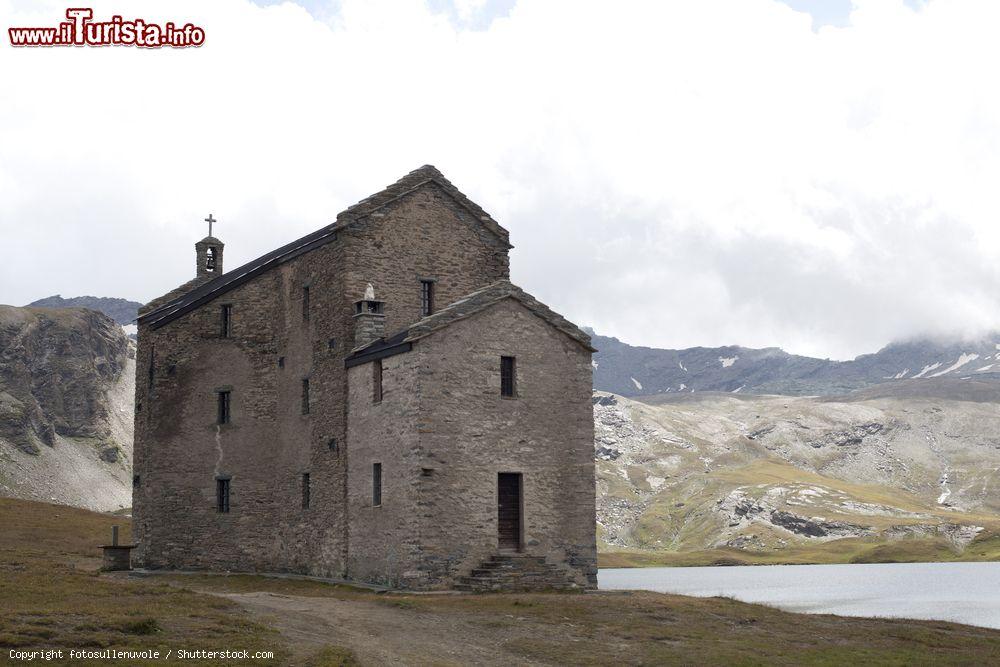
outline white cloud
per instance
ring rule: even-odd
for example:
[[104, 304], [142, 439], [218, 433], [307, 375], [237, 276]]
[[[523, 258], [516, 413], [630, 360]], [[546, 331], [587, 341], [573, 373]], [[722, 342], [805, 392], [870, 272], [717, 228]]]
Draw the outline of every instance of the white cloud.
[[[326, 223], [341, 209], [423, 163], [433, 163], [511, 230], [513, 278], [567, 316], [633, 343], [670, 347], [725, 344], [780, 345], [797, 352], [844, 357], [872, 350], [890, 339], [922, 332], [975, 331], [1000, 325], [1000, 207], [993, 192], [1000, 176], [1000, 89], [990, 63], [1000, 60], [1000, 44], [992, 32], [1000, 17], [1000, 4], [986, 1], [932, 0], [916, 12], [900, 0], [858, 0], [847, 27], [812, 29], [812, 18], [772, 0], [702, 0], [680, 3], [522, 2], [481, 29], [467, 30], [422, 3], [346, 0], [322, 22], [292, 3], [260, 7], [242, 0], [94, 3], [95, 14], [192, 21], [206, 27], [207, 45], [197, 50], [79, 49], [0, 49], [0, 230], [6, 251], [0, 267], [0, 301], [22, 303], [48, 294], [84, 292], [146, 300], [189, 278], [193, 241], [204, 234], [201, 218], [214, 211], [229, 268]], [[66, 4], [0, 1], [2, 27], [56, 23]], [[468, 0], [455, 10], [474, 14], [483, 3]]]

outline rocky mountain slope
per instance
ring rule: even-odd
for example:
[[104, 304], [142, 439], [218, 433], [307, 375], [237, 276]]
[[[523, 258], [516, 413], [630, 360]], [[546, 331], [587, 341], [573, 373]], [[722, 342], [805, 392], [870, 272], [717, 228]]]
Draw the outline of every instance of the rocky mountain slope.
[[137, 316], [138, 308], [143, 304], [119, 298], [85, 296], [64, 298], [60, 295], [54, 295], [33, 302], [26, 307], [53, 308], [86, 308], [100, 312], [110, 317], [119, 324], [125, 326], [133, 324]]
[[592, 342], [598, 351], [594, 356], [594, 389], [626, 396], [638, 396], [667, 393], [707, 391], [791, 395], [836, 395], [891, 380], [970, 377], [1000, 382], [1000, 334], [975, 341], [940, 341], [925, 339], [890, 344], [875, 353], [860, 356], [853, 360], [841, 362], [789, 354], [778, 348], [753, 349], [736, 346], [674, 350], [630, 346], [614, 338], [595, 335]]
[[64, 503], [99, 510], [112, 510], [131, 505], [132, 414], [134, 389], [134, 346], [114, 319], [95, 311], [79, 308], [59, 309], [0, 306], [0, 495]]
[[671, 393], [636, 401], [602, 392], [595, 392], [595, 449], [598, 462], [598, 522], [602, 550], [658, 553], [799, 553], [806, 560], [824, 560], [823, 551], [837, 552], [845, 558], [911, 538], [944, 552], [956, 553], [997, 535], [1000, 528], [1000, 394], [995, 383], [941, 377], [889, 383], [841, 397], [819, 398], [707, 393]]

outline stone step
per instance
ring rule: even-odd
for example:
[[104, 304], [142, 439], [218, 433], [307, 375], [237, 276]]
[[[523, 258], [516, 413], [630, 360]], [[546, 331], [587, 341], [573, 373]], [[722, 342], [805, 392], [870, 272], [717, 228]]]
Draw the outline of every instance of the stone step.
[[499, 564], [486, 562], [479, 565], [479, 569], [487, 570], [491, 572], [502, 573], [525, 571], [531, 572], [550, 571], [556, 571], [555, 567], [546, 563], [536, 563], [519, 565]]
[[548, 563], [544, 557], [507, 553], [493, 555], [489, 559], [470, 571], [469, 575], [462, 577], [455, 586], [456, 590], [472, 592], [524, 591], [541, 590], [569, 590], [577, 588], [555, 565]]

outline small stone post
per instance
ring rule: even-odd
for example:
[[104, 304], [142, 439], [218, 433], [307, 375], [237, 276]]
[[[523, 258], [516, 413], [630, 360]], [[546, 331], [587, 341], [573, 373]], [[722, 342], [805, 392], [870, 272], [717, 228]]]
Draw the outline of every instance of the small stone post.
[[126, 571], [131, 570], [131, 551], [135, 545], [119, 545], [119, 526], [116, 525], [112, 527], [112, 545], [102, 545], [103, 555], [103, 561], [102, 570], [107, 571]]

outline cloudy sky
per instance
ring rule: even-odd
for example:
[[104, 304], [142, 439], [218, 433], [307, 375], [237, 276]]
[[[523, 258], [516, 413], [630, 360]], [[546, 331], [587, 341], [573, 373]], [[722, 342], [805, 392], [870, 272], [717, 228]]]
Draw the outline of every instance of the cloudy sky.
[[707, 345], [781, 346], [790, 351], [840, 359], [874, 350], [889, 340], [924, 334], [974, 334], [1000, 325], [1000, 61], [1000, 4], [991, 0], [703, 0], [613, 3], [572, 0], [372, 0], [92, 2], [96, 16], [197, 23], [206, 29], [206, 44], [200, 49], [73, 48], [11, 49], [5, 28], [57, 24], [67, 5], [34, 0], [0, 0], [0, 303], [20, 305], [49, 294], [120, 296], [145, 302], [193, 275], [193, 242], [206, 234], [203, 217], [214, 212], [230, 268], [330, 222], [338, 211], [422, 164], [432, 163], [512, 232], [512, 279], [572, 319], [634, 344], [668, 347]]

